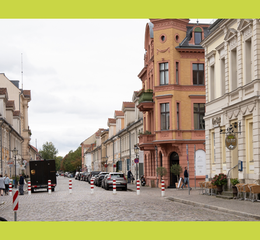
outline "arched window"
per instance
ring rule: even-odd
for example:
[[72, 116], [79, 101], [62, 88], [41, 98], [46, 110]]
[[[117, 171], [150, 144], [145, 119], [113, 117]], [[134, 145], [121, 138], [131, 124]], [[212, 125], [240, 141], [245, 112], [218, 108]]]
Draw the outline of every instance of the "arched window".
[[195, 45], [199, 45], [202, 40], [202, 31], [200, 27], [196, 27], [194, 31]]

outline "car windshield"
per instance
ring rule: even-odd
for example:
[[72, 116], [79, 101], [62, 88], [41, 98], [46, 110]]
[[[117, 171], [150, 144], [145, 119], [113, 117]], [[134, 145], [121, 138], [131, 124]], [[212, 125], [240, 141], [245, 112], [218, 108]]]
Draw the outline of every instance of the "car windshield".
[[111, 174], [111, 177], [112, 179], [117, 178], [123, 178], [124, 176], [124, 174]]

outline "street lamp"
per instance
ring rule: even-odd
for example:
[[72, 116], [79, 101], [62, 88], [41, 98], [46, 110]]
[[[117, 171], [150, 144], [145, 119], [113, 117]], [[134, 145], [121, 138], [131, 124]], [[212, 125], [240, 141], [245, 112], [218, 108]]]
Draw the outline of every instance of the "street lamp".
[[16, 157], [18, 153], [18, 151], [15, 146], [14, 150], [12, 150], [13, 153], [15, 157], [15, 188], [17, 188], [16, 174]]
[[136, 145], [138, 144], [134, 145], [134, 149], [136, 156], [135, 162], [136, 164], [136, 180], [137, 182], [138, 170], [138, 165], [137, 165], [139, 161], [138, 157], [139, 151], [138, 145]]

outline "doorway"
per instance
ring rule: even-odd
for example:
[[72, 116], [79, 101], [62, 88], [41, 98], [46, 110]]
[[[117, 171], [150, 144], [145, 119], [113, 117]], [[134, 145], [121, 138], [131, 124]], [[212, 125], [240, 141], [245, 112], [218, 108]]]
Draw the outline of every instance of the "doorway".
[[[178, 153], [174, 152], [172, 152], [170, 156], [170, 166], [169, 170], [170, 169], [172, 165], [177, 164], [179, 164], [179, 157]], [[174, 174], [170, 172], [170, 184], [168, 188], [176, 188], [175, 184], [177, 181], [177, 176]]]

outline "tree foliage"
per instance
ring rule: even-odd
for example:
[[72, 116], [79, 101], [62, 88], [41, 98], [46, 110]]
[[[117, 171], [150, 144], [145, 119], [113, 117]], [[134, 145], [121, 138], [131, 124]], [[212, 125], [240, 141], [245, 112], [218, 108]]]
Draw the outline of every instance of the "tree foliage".
[[55, 159], [58, 152], [58, 150], [57, 150], [52, 142], [46, 142], [44, 145], [43, 143], [42, 150], [39, 151], [39, 153], [43, 159]]
[[162, 177], [167, 175], [167, 169], [164, 167], [158, 167], [156, 170], [158, 175], [161, 177], [161, 181], [162, 179]]
[[182, 172], [183, 171], [182, 167], [178, 164], [173, 164], [171, 167], [170, 171], [172, 171], [170, 172], [177, 176], [177, 180], [179, 183], [179, 176]]
[[65, 171], [66, 172], [74, 172], [80, 167], [81, 169], [81, 147], [77, 147], [79, 148], [75, 151], [72, 151], [72, 150], [62, 159], [61, 166], [61, 170]]

